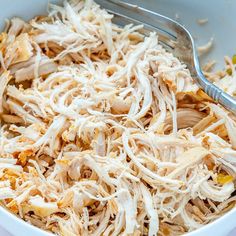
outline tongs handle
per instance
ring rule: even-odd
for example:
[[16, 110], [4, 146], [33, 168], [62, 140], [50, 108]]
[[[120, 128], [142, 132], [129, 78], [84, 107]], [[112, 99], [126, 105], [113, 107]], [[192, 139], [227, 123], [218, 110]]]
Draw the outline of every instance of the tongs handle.
[[142, 24], [150, 31], [158, 31], [159, 41], [170, 49], [173, 50], [173, 54], [186, 64], [195, 80], [208, 96], [210, 96], [215, 102], [219, 103], [229, 110], [236, 114], [236, 101], [233, 97], [226, 93], [222, 90], [206, 79], [202, 72], [199, 62], [196, 48], [192, 37], [188, 30], [177, 22], [165, 16], [161, 15], [157, 13], [141, 7], [125, 2], [121, 0], [95, 0], [96, 2], [111, 13], [115, 15], [125, 19], [133, 23]]
[[[136, 5], [132, 4], [119, 0], [95, 0], [97, 3], [110, 12], [117, 15], [124, 16], [125, 18], [129, 18], [142, 24], [148, 25], [150, 27], [157, 29], [157, 31], [161, 31], [166, 34], [170, 37], [174, 39], [176, 39], [175, 31], [176, 25], [175, 27], [175, 22], [171, 19], [165, 16], [161, 15], [157, 13], [141, 7]], [[166, 28], [174, 30], [172, 31], [174, 32], [169, 32], [165, 30]]]

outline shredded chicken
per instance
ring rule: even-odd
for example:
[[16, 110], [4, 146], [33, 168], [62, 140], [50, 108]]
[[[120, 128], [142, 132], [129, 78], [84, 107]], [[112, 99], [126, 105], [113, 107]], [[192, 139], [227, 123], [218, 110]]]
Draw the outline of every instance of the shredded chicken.
[[205, 54], [209, 53], [209, 51], [213, 48], [214, 42], [214, 38], [212, 37], [207, 43], [203, 45], [198, 47], [197, 50], [198, 48], [198, 52], [199, 56], [205, 55]]
[[[0, 116], [1, 120], [0, 139], [0, 200], [5, 207], [26, 221], [40, 228], [62, 236], [81, 235], [150, 235], [180, 235], [201, 227], [219, 217], [235, 205], [234, 185], [236, 166], [236, 117], [219, 105], [214, 103], [194, 82], [188, 68], [158, 43], [158, 37], [155, 33], [145, 36], [140, 33], [141, 26], [128, 25], [122, 28], [112, 23], [112, 16], [92, 1], [66, 1], [63, 7], [51, 4], [48, 17], [39, 16], [27, 23], [17, 18], [13, 18], [6, 30], [0, 36]], [[222, 82], [228, 91], [232, 90], [231, 80], [227, 78]], [[235, 76], [235, 66], [229, 64]]]
[[199, 25], [204, 25], [208, 23], [208, 18], [200, 18], [202, 19], [198, 19], [197, 22]]

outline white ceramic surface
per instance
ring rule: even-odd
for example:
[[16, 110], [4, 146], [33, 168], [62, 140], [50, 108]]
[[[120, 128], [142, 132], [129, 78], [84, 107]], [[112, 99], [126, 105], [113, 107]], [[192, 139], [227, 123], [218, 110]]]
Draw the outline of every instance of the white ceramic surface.
[[[202, 58], [202, 60], [214, 59], [219, 62], [219, 67], [223, 65], [223, 56], [236, 53], [236, 45], [235, 41], [236, 37], [236, 22], [235, 18], [236, 2], [235, 0], [185, 0], [129, 0], [129, 2], [136, 4], [141, 5], [171, 17], [175, 18], [178, 14], [180, 22], [187, 26], [196, 38], [199, 45], [206, 42], [213, 36], [215, 39], [214, 48], [210, 54], [206, 58]], [[0, 7], [1, 11], [0, 18], [0, 27], [3, 27], [4, 19], [14, 16], [20, 16], [27, 20], [38, 14], [44, 13], [48, 2], [48, 0], [11, 0], [13, 1], [0, 0]], [[24, 236], [28, 235], [37, 236], [48, 236], [51, 235], [38, 229], [17, 218], [0, 207], [0, 225], [6, 229], [12, 234], [16, 236]], [[223, 217], [208, 225], [187, 235], [190, 236], [203, 236], [207, 235], [222, 236], [226, 236], [236, 225], [236, 210], [233, 210]], [[209, 22], [204, 26], [200, 26], [195, 22], [201, 18], [208, 18]], [[61, 2], [59, 0], [49, 1], [52, 2]], [[4, 235], [0, 230], [0, 235]]]

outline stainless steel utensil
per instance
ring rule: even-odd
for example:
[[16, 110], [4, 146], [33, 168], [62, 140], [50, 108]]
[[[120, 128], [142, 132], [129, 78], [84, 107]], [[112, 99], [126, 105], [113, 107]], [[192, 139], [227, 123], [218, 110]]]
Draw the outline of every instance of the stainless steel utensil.
[[135, 24], [142, 24], [144, 27], [142, 33], [147, 34], [152, 31], [156, 31], [159, 36], [159, 42], [176, 56], [181, 61], [186, 64], [193, 78], [199, 85], [203, 89], [205, 93], [218, 103], [222, 105], [229, 110], [236, 114], [236, 100], [232, 97], [216, 86], [206, 79], [201, 70], [196, 49], [193, 38], [187, 29], [183, 26], [177, 22], [167, 17], [135, 5], [119, 0], [94, 0], [109, 12], [113, 14], [114, 18], [113, 22], [119, 25], [123, 26], [130, 23]]

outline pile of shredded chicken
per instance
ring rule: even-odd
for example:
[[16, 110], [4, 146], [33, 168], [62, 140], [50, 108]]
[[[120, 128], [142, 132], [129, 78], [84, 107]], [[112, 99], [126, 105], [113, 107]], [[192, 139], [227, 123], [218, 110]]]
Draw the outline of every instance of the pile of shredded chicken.
[[5, 207], [26, 221], [40, 228], [63, 236], [88, 235], [137, 235], [180, 235], [201, 227], [219, 217], [234, 206], [236, 198], [233, 193], [236, 168], [236, 117], [214, 102], [194, 83], [187, 67], [159, 44], [157, 35], [153, 33], [146, 37], [139, 33], [140, 26], [128, 25], [122, 28], [112, 23], [112, 16], [93, 2], [89, 1], [65, 2], [64, 7], [51, 5], [48, 17], [38, 17], [27, 23], [14, 17], [0, 36], [0, 115], [1, 119], [0, 140], [0, 200]]

